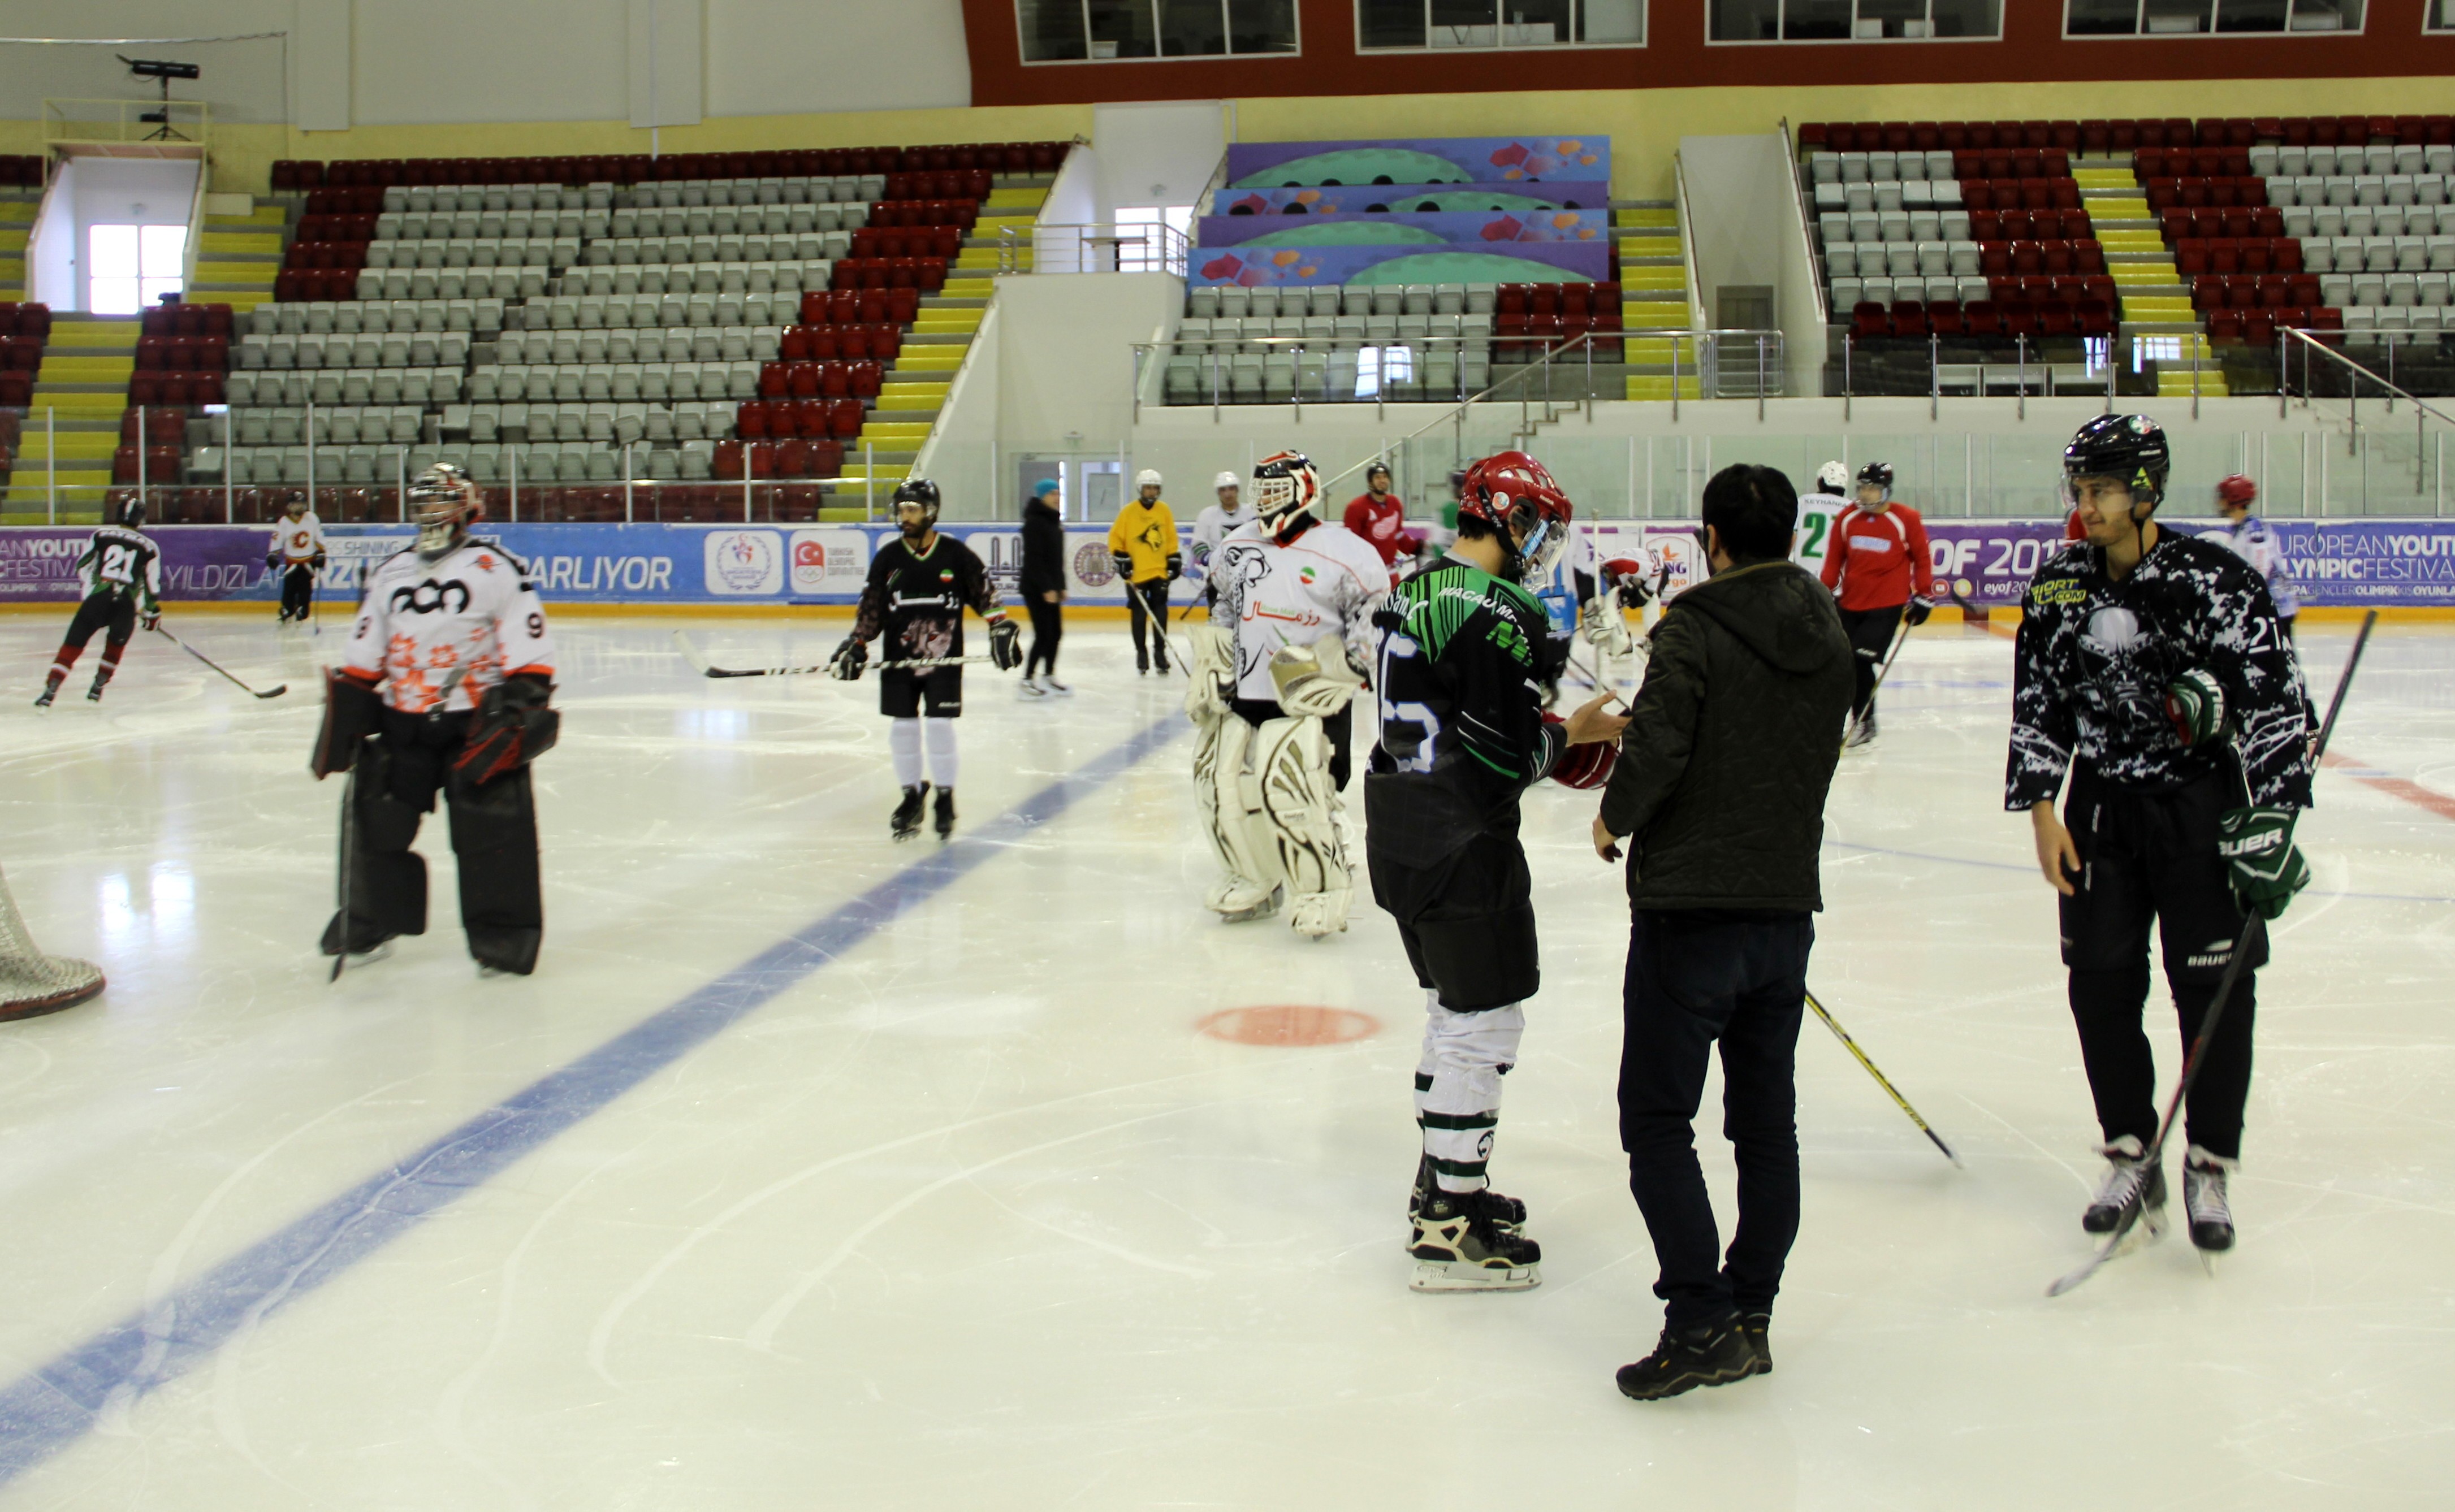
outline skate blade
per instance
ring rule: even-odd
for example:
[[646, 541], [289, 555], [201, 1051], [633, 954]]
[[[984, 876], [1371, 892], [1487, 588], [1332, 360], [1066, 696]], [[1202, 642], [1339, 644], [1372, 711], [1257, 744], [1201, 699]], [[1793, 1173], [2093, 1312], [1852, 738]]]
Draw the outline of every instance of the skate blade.
[[1541, 1285], [1540, 1262], [1519, 1267], [1491, 1267], [1466, 1261], [1419, 1260], [1409, 1285], [1411, 1290], [1429, 1293], [1530, 1290]]
[[1255, 921], [1274, 917], [1280, 904], [1273, 898], [1263, 902], [1241, 908], [1217, 910], [1222, 923], [1232, 924]]
[[2167, 1223], [2164, 1208], [2146, 1209], [2110, 1258], [2120, 1258], [2161, 1241], [2166, 1235]]

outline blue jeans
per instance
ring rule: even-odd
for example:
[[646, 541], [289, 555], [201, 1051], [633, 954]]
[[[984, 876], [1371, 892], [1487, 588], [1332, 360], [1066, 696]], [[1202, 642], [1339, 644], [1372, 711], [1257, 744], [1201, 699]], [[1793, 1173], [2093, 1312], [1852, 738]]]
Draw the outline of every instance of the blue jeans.
[[[1633, 917], [1624, 986], [1624, 1046], [1619, 1087], [1622, 1144], [1629, 1157], [1631, 1188], [1654, 1240], [1661, 1272], [1654, 1292], [1666, 1302], [1667, 1325], [1681, 1330], [1744, 1313], [1770, 1312], [1799, 1221], [1800, 1183], [1796, 1121], [1795, 1057], [1814, 931], [1809, 914], [1717, 914], [1638, 911]], [[1694, 1129], [1712, 1047], [1720, 1040], [1725, 1084], [1723, 1133], [1735, 1145], [1739, 1215], [1725, 1264], [1720, 1255], [1714, 1216], [1694, 1150]]]

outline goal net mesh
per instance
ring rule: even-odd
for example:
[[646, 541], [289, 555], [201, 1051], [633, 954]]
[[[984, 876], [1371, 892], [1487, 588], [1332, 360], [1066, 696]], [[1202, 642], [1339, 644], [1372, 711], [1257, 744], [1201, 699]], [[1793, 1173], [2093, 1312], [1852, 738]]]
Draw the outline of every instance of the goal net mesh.
[[77, 959], [45, 955], [33, 941], [7, 886], [5, 877], [0, 877], [0, 1019], [23, 1018], [69, 1007], [101, 992], [105, 977], [95, 965]]

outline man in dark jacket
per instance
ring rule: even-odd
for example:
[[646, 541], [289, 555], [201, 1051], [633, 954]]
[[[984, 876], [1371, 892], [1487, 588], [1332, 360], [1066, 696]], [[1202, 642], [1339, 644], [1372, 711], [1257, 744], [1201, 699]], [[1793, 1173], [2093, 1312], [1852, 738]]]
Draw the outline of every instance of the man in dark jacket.
[[[1653, 633], [1651, 661], [1593, 833], [1605, 860], [1628, 838], [1633, 927], [1624, 988], [1625, 1040], [1618, 1097], [1632, 1187], [1657, 1251], [1667, 1322], [1655, 1353], [1617, 1373], [1622, 1392], [1646, 1401], [1771, 1370], [1765, 1329], [1800, 1216], [1794, 1062], [1819, 888], [1822, 813], [1853, 690], [1852, 649], [1829, 595], [1812, 575], [1788, 560], [1797, 493], [1776, 469], [1736, 465], [1716, 474], [1704, 490], [1701, 543], [1713, 575], [1674, 598]], [[1726, 1265], [1718, 1263], [1715, 1220], [1694, 1149], [1694, 1125], [1713, 1044], [1721, 1041], [1727, 1134], [1735, 1146], [1739, 1216]]]
[[1042, 479], [1024, 508], [1019, 592], [1030, 615], [1034, 636], [1020, 691], [1024, 697], [1044, 697], [1048, 694], [1070, 695], [1071, 688], [1056, 679], [1054, 672], [1062, 632], [1062, 606], [1066, 589], [1065, 531], [1059, 511], [1060, 486], [1055, 479]]

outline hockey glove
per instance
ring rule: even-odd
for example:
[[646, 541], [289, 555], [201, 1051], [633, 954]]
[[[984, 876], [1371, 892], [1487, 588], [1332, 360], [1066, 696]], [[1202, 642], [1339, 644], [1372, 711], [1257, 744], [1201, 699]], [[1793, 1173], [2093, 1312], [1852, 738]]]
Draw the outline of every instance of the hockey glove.
[[1166, 559], [1166, 576], [1168, 581], [1175, 581], [1183, 575], [1184, 566], [1182, 556], [1171, 553]]
[[321, 723], [311, 756], [310, 771], [318, 779], [353, 768], [366, 739], [380, 728], [382, 704], [371, 682], [329, 668], [325, 674], [326, 696]]
[[866, 644], [855, 637], [847, 636], [839, 646], [830, 658], [828, 675], [839, 680], [857, 681], [865, 668], [868, 657]]
[[2292, 812], [2281, 808], [2261, 806], [2233, 809], [2222, 816], [2220, 826], [2219, 853], [2226, 861], [2232, 888], [2242, 910], [2273, 921], [2284, 913], [2294, 895], [2309, 884], [2312, 873], [2298, 848], [2291, 843]]
[[1020, 635], [1018, 627], [1002, 614], [988, 620], [989, 654], [993, 664], [1000, 671], [1012, 670], [1021, 665], [1023, 656], [1019, 644]]
[[[1619, 749], [1616, 739], [1593, 741], [1567, 747], [1549, 774], [1552, 779], [1572, 789], [1588, 790], [1601, 786], [1608, 780], [1614, 767]], [[1564, 725], [1566, 721], [1559, 716], [1548, 712], [1543, 715], [1543, 723]]]
[[485, 692], [468, 730], [464, 745], [452, 763], [454, 776], [468, 787], [478, 787], [517, 769], [552, 748], [558, 736], [559, 714], [548, 706], [553, 685], [545, 678], [531, 674], [512, 676]]
[[282, 559], [280, 554], [277, 551], [268, 553], [265, 561], [268, 570], [278, 570]]
[[150, 632], [158, 630], [161, 622], [161, 613], [157, 608], [143, 613], [140, 619], [140, 625], [143, 630]]
[[2181, 745], [2193, 747], [2222, 739], [2227, 730], [2222, 686], [2207, 672], [2194, 669], [2173, 679], [2165, 691], [2165, 711]]
[[1908, 601], [1905, 611], [1905, 618], [1908, 625], [1914, 628], [1924, 624], [1930, 617], [1935, 607], [1932, 598], [1915, 595]]
[[1111, 554], [1111, 561], [1119, 579], [1129, 587], [1132, 583], [1132, 563], [1129, 555], [1123, 554]]

